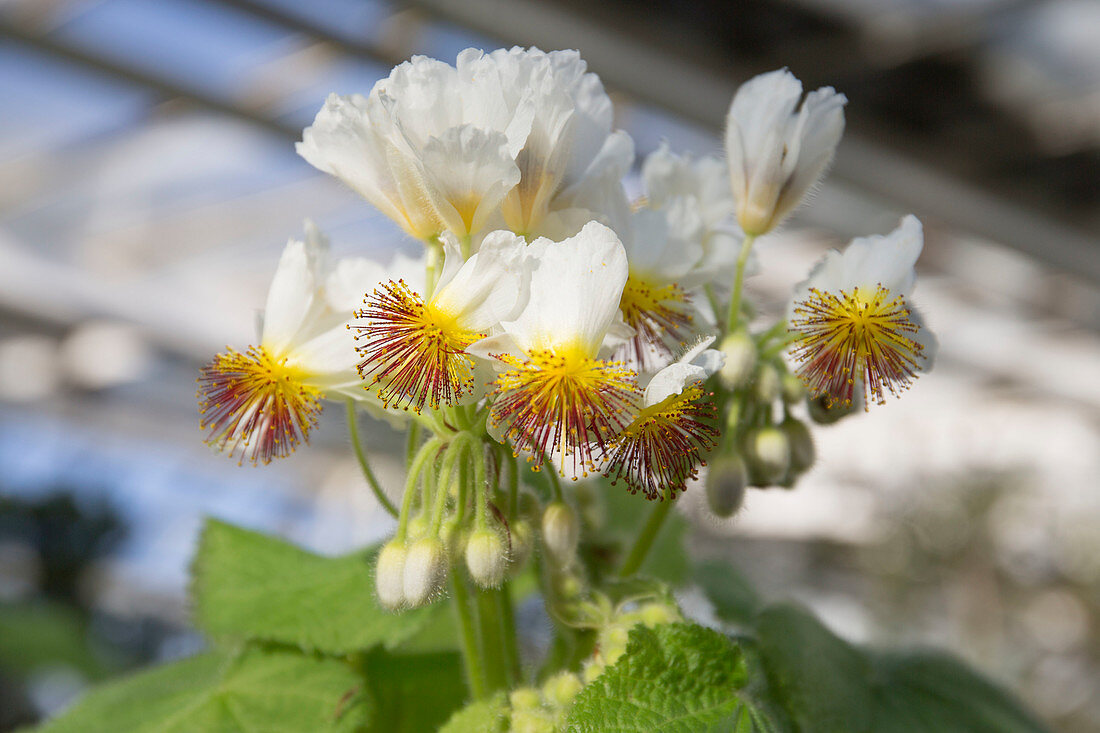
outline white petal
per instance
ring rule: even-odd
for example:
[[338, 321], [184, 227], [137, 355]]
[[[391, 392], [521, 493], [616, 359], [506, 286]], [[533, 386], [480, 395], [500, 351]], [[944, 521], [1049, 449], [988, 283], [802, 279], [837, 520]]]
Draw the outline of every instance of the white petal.
[[534, 259], [526, 256], [526, 241], [508, 231], [498, 231], [487, 236], [479, 249], [431, 299], [432, 306], [456, 318], [463, 328], [471, 331], [486, 332], [503, 320], [515, 317], [526, 302]]
[[284, 249], [269, 290], [263, 318], [263, 331], [261, 344], [274, 354], [283, 354], [292, 344], [315, 304], [320, 272], [327, 249], [323, 240], [312, 238], [310, 242], [290, 240]]
[[533, 349], [577, 348], [593, 358], [597, 354], [604, 337], [618, 310], [618, 305], [627, 276], [627, 259], [622, 243], [612, 230], [596, 222], [590, 222], [576, 236], [557, 244], [541, 238], [531, 245], [532, 251], [539, 259], [538, 266], [532, 276], [530, 297], [526, 307], [516, 320], [502, 324], [527, 352]]

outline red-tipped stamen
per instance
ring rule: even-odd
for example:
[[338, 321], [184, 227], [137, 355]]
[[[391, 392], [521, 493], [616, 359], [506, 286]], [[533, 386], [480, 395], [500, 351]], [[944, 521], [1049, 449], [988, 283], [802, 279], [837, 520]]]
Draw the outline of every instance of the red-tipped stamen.
[[209, 429], [207, 443], [231, 455], [238, 454], [241, 465], [246, 459], [254, 465], [290, 455], [301, 442], [308, 442], [308, 432], [316, 423], [321, 409], [319, 389], [303, 384], [301, 372], [286, 365], [286, 359], [274, 359], [263, 347], [250, 347], [244, 354], [230, 349], [201, 370], [198, 393], [202, 429]]
[[604, 453], [614, 437], [625, 425], [638, 398], [634, 372], [621, 364], [573, 355], [558, 355], [548, 349], [530, 352], [526, 361], [505, 355], [496, 357], [513, 367], [496, 379], [497, 399], [493, 404], [490, 418], [494, 425], [503, 425], [517, 455], [520, 450], [531, 452], [528, 461], [535, 461], [535, 471], [542, 457], [560, 453], [562, 466], [568, 457], [572, 462], [573, 472], [585, 475], [593, 465], [593, 456]]
[[719, 432], [713, 423], [716, 413], [715, 405], [699, 385], [693, 385], [655, 405], [644, 409], [618, 436], [610, 448], [604, 473], [614, 483], [622, 479], [633, 494], [640, 491], [650, 500], [674, 499], [678, 493], [686, 489], [687, 482], [697, 476], [699, 467], [705, 465], [704, 456], [717, 445]]
[[807, 299], [797, 304], [789, 329], [799, 335], [791, 355], [801, 364], [796, 371], [814, 395], [825, 395], [828, 404], [851, 405], [857, 380], [862, 382], [866, 399], [883, 404], [887, 391], [896, 397], [911, 385], [917, 374], [924, 347], [914, 337], [921, 327], [914, 322], [902, 296], [891, 296], [888, 290], [880, 285], [870, 294], [857, 287], [848, 292], [831, 293], [812, 288]]
[[668, 364], [685, 341], [690, 331], [692, 320], [685, 292], [676, 284], [657, 286], [631, 275], [626, 282], [620, 302], [620, 308], [625, 323], [635, 329], [635, 335], [615, 351], [614, 358], [640, 371], [654, 371]]
[[354, 339], [363, 342], [356, 347], [363, 360], [357, 367], [362, 378], [373, 375], [371, 383], [385, 406], [391, 404], [420, 412], [427, 403], [432, 409], [455, 403], [473, 388], [473, 358], [465, 353], [466, 347], [486, 335], [461, 329], [450, 316], [436, 311], [401, 280], [385, 283], [365, 299], [365, 307], [353, 315], [367, 321], [364, 325], [354, 324], [348, 327], [358, 331]]

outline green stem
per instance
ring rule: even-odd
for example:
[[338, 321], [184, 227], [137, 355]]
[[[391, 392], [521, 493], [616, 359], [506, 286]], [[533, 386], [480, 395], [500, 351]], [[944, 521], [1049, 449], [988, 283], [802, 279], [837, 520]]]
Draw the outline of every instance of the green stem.
[[756, 236], [747, 234], [744, 238], [737, 262], [732, 294], [727, 321], [727, 333], [733, 333], [740, 323], [741, 311], [741, 305], [744, 271]]
[[549, 477], [549, 481], [556, 501], [563, 501], [563, 492], [557, 471], [549, 460], [547, 456], [543, 455], [543, 469], [547, 471]]
[[461, 643], [467, 679], [471, 694], [475, 700], [484, 699], [489, 691], [484, 669], [481, 663], [482, 658], [471, 608], [469, 595], [464, 578], [460, 572], [453, 572], [451, 576], [452, 583], [453, 601], [458, 617]]
[[472, 450], [466, 446], [470, 441], [465, 434], [459, 434], [451, 443], [444, 458], [438, 475], [439, 479], [431, 521], [431, 533], [437, 537], [441, 528], [446, 504], [446, 499], [449, 494], [456, 463], [462, 459], [464, 454]]
[[349, 436], [357, 459], [363, 474], [366, 479], [376, 498], [385, 510], [395, 518], [399, 516], [396, 508], [383, 491], [368, 461], [366, 453], [359, 438], [354, 402], [349, 398], [347, 402], [347, 412]]
[[406, 454], [406, 470], [410, 467], [417, 450], [419, 440], [420, 428], [420, 424], [415, 422], [410, 425], [407, 435]]
[[395, 536], [395, 540], [402, 541], [406, 540], [409, 517], [418, 479], [425, 466], [425, 463], [434, 458], [436, 453], [443, 444], [442, 438], [433, 438], [425, 443], [417, 453], [412, 462], [408, 471], [399, 519], [398, 527]]
[[495, 591], [498, 600], [502, 625], [504, 648], [507, 666], [508, 678], [508, 686], [512, 687], [519, 683], [521, 671], [518, 652], [517, 635], [514, 614], [514, 608], [510, 582], [506, 580], [500, 589]]
[[719, 327], [721, 326], [720, 319], [722, 310], [720, 302], [712, 284], [707, 283], [704, 287], [704, 290], [709, 303]]
[[766, 331], [760, 334], [757, 338], [758, 345], [762, 346], [767, 343], [772, 339], [778, 336], [784, 336], [787, 332], [787, 324], [785, 319], [781, 319]]
[[670, 512], [673, 503], [672, 499], [666, 496], [655, 505], [645, 525], [636, 540], [619, 573], [620, 577], [625, 578], [635, 574], [644, 561], [658, 533]]
[[486, 475], [486, 460], [482, 449], [482, 455], [478, 456], [471, 451], [474, 466], [475, 500], [476, 511], [475, 520], [477, 529], [482, 530], [487, 529], [488, 503]]
[[443, 246], [437, 237], [425, 242], [428, 249], [427, 255], [426, 274], [426, 288], [425, 299], [430, 298], [434, 291], [443, 267], [444, 253]]
[[504, 648], [502, 620], [499, 613], [495, 590], [474, 589], [481, 632], [483, 659], [485, 663], [485, 673], [488, 689], [492, 691], [506, 687]]

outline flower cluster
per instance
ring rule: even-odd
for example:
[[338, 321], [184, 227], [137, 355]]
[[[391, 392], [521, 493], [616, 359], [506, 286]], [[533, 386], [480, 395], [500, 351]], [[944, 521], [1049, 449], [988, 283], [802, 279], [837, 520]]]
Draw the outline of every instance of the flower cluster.
[[[438, 593], [452, 558], [462, 557], [473, 580], [494, 587], [529, 550], [540, 507], [525, 513], [515, 458], [576, 480], [596, 473], [654, 500], [672, 500], [700, 475], [709, 454], [715, 454], [705, 485], [712, 509], [724, 517], [735, 511], [746, 486], [790, 485], [814, 462], [811, 434], [790, 409], [804, 401], [815, 421], [830, 422], [862, 399], [878, 402], [898, 393], [931, 364], [935, 343], [908, 300], [923, 234], [911, 216], [891, 236], [856, 239], [843, 253], [831, 252], [796, 289], [786, 320], [750, 333], [742, 282], [755, 271], [754, 241], [779, 225], [821, 179], [843, 131], [845, 98], [828, 88], [803, 96], [800, 82], [783, 69], [746, 82], [733, 99], [727, 121], [724, 157], [679, 155], [663, 145], [641, 162], [642, 196], [630, 203], [622, 181], [634, 165], [633, 141], [612, 128], [612, 101], [576, 52], [513, 48], [491, 52], [464, 50], [453, 65], [420, 56], [399, 65], [366, 96], [330, 96], [296, 149], [313, 166], [340, 179], [424, 245], [422, 258], [382, 264], [363, 259], [329, 262], [323, 237], [308, 224], [305, 242], [290, 241], [271, 285], [259, 346], [221, 354], [201, 372], [199, 397], [210, 444], [251, 463], [268, 463], [305, 442], [325, 399], [343, 399], [354, 407], [412, 425], [408, 474], [396, 536], [378, 559], [378, 595], [391, 608], [420, 605]], [[578, 540], [577, 519], [554, 474], [541, 525], [545, 550], [562, 567], [569, 567]], [[509, 470], [511, 490], [500, 486]]]

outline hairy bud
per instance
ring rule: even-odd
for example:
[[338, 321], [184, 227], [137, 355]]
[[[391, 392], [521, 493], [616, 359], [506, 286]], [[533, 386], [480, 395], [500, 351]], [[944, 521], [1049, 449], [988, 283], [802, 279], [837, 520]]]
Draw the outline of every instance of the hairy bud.
[[511, 548], [510, 557], [509, 572], [517, 572], [525, 566], [530, 556], [534, 541], [534, 532], [530, 523], [525, 519], [518, 519], [511, 524], [510, 529]]
[[761, 404], [769, 404], [773, 402], [781, 395], [781, 379], [778, 370], [771, 364], [764, 364], [757, 370], [753, 388], [754, 395]]
[[802, 401], [806, 395], [806, 389], [801, 379], [795, 374], [786, 371], [781, 378], [781, 394], [784, 402], [789, 405], [793, 405]]
[[753, 485], [764, 486], [773, 485], [782, 479], [787, 472], [790, 462], [790, 445], [786, 433], [778, 428], [769, 426], [755, 429], [749, 432], [745, 441], [745, 454]]
[[719, 346], [719, 350], [725, 354], [725, 361], [718, 373], [720, 381], [725, 388], [731, 390], [737, 389], [746, 385], [752, 377], [757, 359], [757, 346], [746, 331], [739, 331], [725, 337]]
[[488, 588], [499, 586], [504, 576], [508, 561], [506, 549], [503, 541], [497, 532], [487, 529], [474, 530], [467, 541], [465, 553], [466, 564], [472, 579], [481, 587]]
[[376, 564], [375, 581], [377, 595], [381, 605], [388, 610], [396, 610], [405, 604], [404, 576], [407, 554], [407, 549], [405, 543], [392, 540], [383, 547], [378, 556]]
[[812, 436], [807, 426], [802, 422], [789, 416], [781, 423], [780, 428], [787, 436], [790, 446], [790, 471], [795, 474], [801, 474], [810, 468], [815, 460], [815, 448]]
[[572, 704], [573, 700], [583, 687], [583, 683], [577, 674], [570, 672], [561, 672], [547, 679], [542, 688], [542, 693], [545, 700], [553, 706], [563, 708]]
[[404, 569], [403, 583], [406, 602], [412, 607], [420, 606], [430, 601], [434, 595], [440, 591], [447, 575], [447, 563], [446, 552], [443, 544], [437, 537], [423, 537], [409, 546]]
[[576, 515], [572, 508], [567, 504], [561, 501], [555, 501], [548, 505], [543, 514], [541, 524], [544, 544], [549, 554], [558, 566], [565, 567], [571, 564], [575, 556], [579, 538], [579, 527]]
[[748, 472], [743, 459], [737, 452], [715, 458], [710, 464], [706, 476], [706, 494], [708, 505], [713, 513], [719, 517], [729, 518], [741, 507], [748, 482]]

